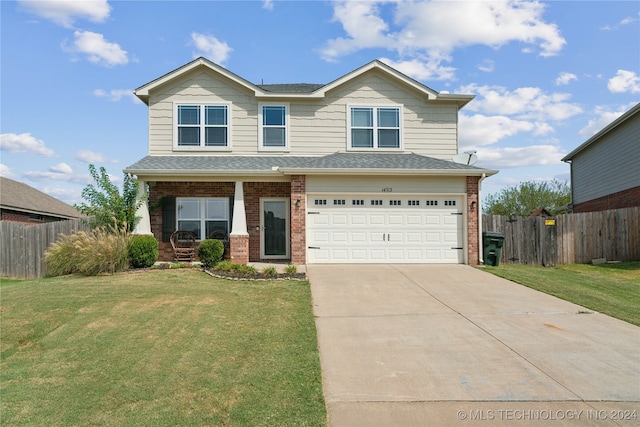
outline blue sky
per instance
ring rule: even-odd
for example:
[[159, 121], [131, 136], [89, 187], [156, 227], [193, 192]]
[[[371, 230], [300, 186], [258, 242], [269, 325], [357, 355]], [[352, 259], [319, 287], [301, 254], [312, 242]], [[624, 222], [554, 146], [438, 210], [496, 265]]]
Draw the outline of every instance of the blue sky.
[[460, 151], [477, 150], [478, 166], [501, 170], [483, 183], [484, 196], [526, 180], [569, 180], [569, 167], [559, 160], [640, 100], [640, 3], [636, 1], [553, 1], [541, 2], [503, 1], [347, 1], [75, 1], [53, 0], [49, 1], [0, 1], [1, 25], [0, 126], [1, 140], [0, 174], [39, 189], [70, 204], [82, 202], [81, 191], [90, 181], [88, 163], [104, 166], [116, 182], [122, 181], [122, 170], [147, 154], [147, 107], [132, 95], [132, 90], [202, 55], [254, 83], [327, 83], [377, 58], [436, 90], [477, 95], [460, 113]]

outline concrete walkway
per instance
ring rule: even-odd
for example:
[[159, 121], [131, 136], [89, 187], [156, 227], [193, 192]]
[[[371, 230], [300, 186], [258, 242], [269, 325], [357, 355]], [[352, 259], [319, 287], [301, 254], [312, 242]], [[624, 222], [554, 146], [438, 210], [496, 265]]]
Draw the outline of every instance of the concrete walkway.
[[497, 277], [472, 267], [461, 265], [308, 265], [307, 270], [310, 279], [317, 327], [325, 397], [331, 426], [515, 426], [640, 425], [640, 328]]

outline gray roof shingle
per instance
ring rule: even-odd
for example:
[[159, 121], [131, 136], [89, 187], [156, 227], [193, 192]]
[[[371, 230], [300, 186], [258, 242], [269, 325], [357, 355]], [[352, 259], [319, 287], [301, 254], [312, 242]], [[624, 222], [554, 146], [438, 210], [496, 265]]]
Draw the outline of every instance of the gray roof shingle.
[[227, 155], [211, 156], [147, 156], [124, 170], [125, 173], [141, 174], [205, 172], [267, 172], [278, 168], [293, 172], [297, 170], [305, 171], [314, 170], [352, 170], [356, 169], [388, 171], [393, 170], [401, 171], [405, 170], [424, 171], [458, 171], [481, 172], [485, 169], [459, 164], [453, 162], [410, 153], [361, 153], [340, 152], [321, 157], [271, 156], [231, 156]]
[[4, 209], [69, 219], [80, 218], [82, 214], [71, 206], [51, 196], [25, 184], [5, 177], [0, 177], [0, 206]]

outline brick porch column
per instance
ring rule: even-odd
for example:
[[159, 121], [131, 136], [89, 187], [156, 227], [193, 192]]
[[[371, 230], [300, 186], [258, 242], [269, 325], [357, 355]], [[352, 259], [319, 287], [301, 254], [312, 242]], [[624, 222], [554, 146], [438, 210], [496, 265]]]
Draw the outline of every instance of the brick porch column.
[[230, 235], [230, 258], [232, 262], [239, 264], [247, 264], [249, 261], [249, 235], [247, 229], [243, 185], [243, 181], [235, 181], [235, 188], [234, 204], [233, 217], [233, 223]]
[[479, 197], [479, 177], [475, 176], [466, 176], [467, 202], [467, 212], [468, 256], [468, 265], [476, 265], [480, 264], [479, 255], [480, 244], [479, 239], [479, 216], [481, 211]]
[[306, 264], [306, 175], [291, 175], [291, 193], [290, 214], [291, 228], [290, 232], [291, 246], [291, 263], [297, 265]]

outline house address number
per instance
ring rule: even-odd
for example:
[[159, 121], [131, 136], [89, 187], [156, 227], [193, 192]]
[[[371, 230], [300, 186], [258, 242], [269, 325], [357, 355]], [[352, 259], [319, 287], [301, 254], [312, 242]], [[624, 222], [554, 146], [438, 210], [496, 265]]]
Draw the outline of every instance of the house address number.
[[386, 188], [382, 188], [382, 192], [391, 192], [394, 190], [390, 187], [384, 187]]

